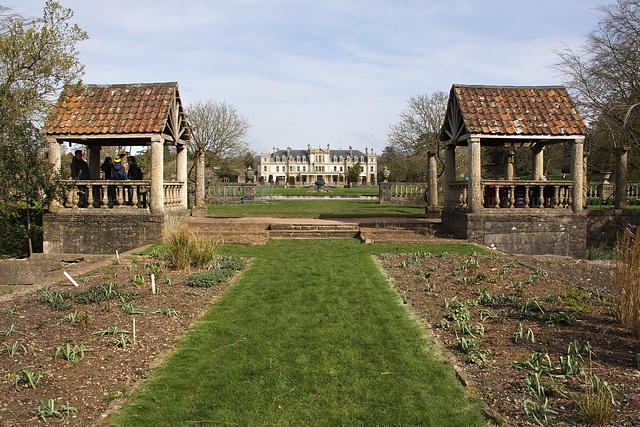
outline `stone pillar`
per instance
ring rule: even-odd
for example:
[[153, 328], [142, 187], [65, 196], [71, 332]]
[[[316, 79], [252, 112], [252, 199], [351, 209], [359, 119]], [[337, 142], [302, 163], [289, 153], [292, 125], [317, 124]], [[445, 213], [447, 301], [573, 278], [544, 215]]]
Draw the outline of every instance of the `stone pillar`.
[[451, 206], [451, 198], [449, 188], [449, 183], [455, 182], [456, 178], [455, 144], [452, 143], [445, 146], [444, 151], [444, 178], [445, 182], [444, 195], [444, 199], [445, 207]]
[[571, 166], [571, 171], [570, 171], [573, 182], [572, 195], [572, 208], [573, 212], [578, 213], [583, 211], [583, 192], [584, 170], [583, 164], [584, 164], [583, 154], [584, 148], [584, 137], [576, 140], [572, 143]]
[[196, 174], [195, 197], [195, 206], [204, 206], [205, 204], [205, 155], [204, 151], [198, 151], [196, 154]]
[[544, 147], [542, 146], [536, 145], [531, 147], [532, 155], [532, 167], [531, 180], [539, 180], [544, 173]]
[[438, 194], [437, 171], [437, 163], [435, 155], [435, 152], [428, 152], [428, 189], [427, 206], [438, 206]]
[[100, 156], [101, 146], [88, 146], [87, 150], [88, 154], [87, 157], [90, 175], [90, 179], [95, 180], [100, 179]]
[[379, 201], [381, 205], [386, 205], [391, 204], [391, 183], [385, 182], [379, 184]]
[[515, 149], [511, 147], [507, 149], [505, 169], [505, 179], [510, 181], [515, 179]]
[[[60, 151], [60, 145], [55, 138], [47, 137], [48, 147], [48, 161], [52, 166], [54, 174], [60, 173], [61, 164]], [[59, 202], [56, 200], [51, 200], [49, 204], [49, 210], [53, 212], [58, 210], [61, 207]]]
[[162, 136], [153, 136], [151, 144], [150, 187], [150, 211], [154, 214], [162, 214], [164, 210], [163, 163], [163, 151], [164, 141]]
[[187, 175], [187, 148], [185, 144], [179, 142], [176, 147], [177, 151], [176, 166], [176, 180], [179, 182], [183, 182], [183, 185], [180, 196], [181, 204], [186, 210], [188, 207], [188, 193], [187, 188], [188, 184]]
[[468, 141], [469, 161], [468, 181], [468, 212], [473, 213], [479, 212], [482, 209], [483, 203], [481, 168], [481, 146], [479, 138], [470, 138]]
[[616, 150], [616, 170], [615, 193], [615, 209], [626, 209], [627, 197], [628, 173], [628, 155], [629, 147], [618, 147]]

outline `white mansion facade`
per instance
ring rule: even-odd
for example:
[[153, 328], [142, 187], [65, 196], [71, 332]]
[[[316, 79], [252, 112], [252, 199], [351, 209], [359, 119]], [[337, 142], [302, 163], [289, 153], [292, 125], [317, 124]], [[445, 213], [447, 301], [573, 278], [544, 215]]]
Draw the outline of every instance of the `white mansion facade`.
[[292, 179], [297, 184], [311, 185], [319, 179], [323, 179], [326, 184], [334, 184], [347, 183], [347, 174], [351, 167], [360, 162], [362, 169], [358, 182], [362, 184], [371, 184], [375, 181], [377, 174], [377, 155], [365, 148], [365, 152], [354, 150], [350, 145], [349, 150], [331, 150], [328, 144], [326, 149], [312, 149], [309, 144], [307, 150], [293, 150], [289, 148], [282, 150], [274, 148], [272, 153], [261, 153], [260, 160], [259, 176], [265, 182], [289, 183]]

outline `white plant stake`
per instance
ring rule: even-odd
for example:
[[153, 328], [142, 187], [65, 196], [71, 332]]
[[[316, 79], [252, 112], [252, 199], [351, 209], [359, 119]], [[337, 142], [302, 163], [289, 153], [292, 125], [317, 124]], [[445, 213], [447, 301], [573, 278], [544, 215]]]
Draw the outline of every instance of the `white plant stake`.
[[120, 264], [120, 257], [118, 251], [118, 250], [115, 251], [116, 253], [118, 264]]
[[71, 283], [76, 287], [78, 287], [79, 286], [77, 282], [65, 271], [64, 270], [64, 274]]
[[152, 294], [155, 295], [156, 293], [155, 277], [154, 274], [151, 274], [151, 280]]
[[133, 320], [133, 325], [132, 329], [133, 333], [133, 345], [137, 344], [136, 343], [136, 321], [134, 317]]

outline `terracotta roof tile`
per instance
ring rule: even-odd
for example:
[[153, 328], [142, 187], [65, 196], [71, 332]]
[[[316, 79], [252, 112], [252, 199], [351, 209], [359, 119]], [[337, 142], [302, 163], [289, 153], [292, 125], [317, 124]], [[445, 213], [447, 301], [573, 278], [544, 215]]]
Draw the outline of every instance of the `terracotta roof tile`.
[[47, 121], [45, 129], [47, 134], [85, 134], [90, 135], [105, 134], [160, 133], [164, 131], [170, 108], [178, 87], [176, 82], [164, 83], [109, 85], [83, 85], [79, 87], [71, 86], [65, 88]]
[[[482, 86], [452, 85], [447, 117], [449, 117], [452, 104], [451, 97], [456, 97], [465, 127], [467, 132], [473, 134], [498, 135], [563, 136], [576, 135], [584, 135], [586, 131], [586, 126], [581, 116], [577, 111], [565, 87], [517, 86]], [[442, 136], [446, 140], [444, 132], [447, 124], [445, 119]]]

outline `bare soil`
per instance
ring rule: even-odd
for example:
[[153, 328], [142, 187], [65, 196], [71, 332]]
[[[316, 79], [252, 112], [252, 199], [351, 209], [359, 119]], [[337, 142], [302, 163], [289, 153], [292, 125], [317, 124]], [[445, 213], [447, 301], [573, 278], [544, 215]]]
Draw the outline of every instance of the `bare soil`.
[[[571, 341], [589, 342], [593, 354], [590, 359], [585, 353], [579, 362], [584, 372], [594, 372], [622, 393], [613, 392], [616, 403], [612, 425], [640, 425], [640, 374], [636, 357], [640, 351], [640, 341], [625, 331], [614, 318], [608, 290], [612, 273], [607, 262], [593, 263], [558, 257], [519, 257], [504, 255], [444, 256], [388, 254], [378, 258], [406, 301], [421, 318], [430, 325], [445, 351], [450, 351], [466, 378], [469, 390], [483, 399], [498, 421], [511, 425], [538, 425], [524, 413], [524, 400], [539, 401], [525, 383], [528, 371], [513, 367], [512, 362], [529, 358], [533, 353], [548, 354], [554, 368], [560, 367], [560, 357], [566, 358]], [[123, 303], [117, 300], [88, 304], [73, 303], [69, 310], [60, 311], [41, 301], [41, 293], [31, 292], [16, 295], [0, 304], [0, 347], [0, 426], [29, 426], [45, 424], [36, 411], [42, 400], [54, 399], [56, 408], [67, 405], [77, 409], [64, 418], [48, 417], [65, 425], [94, 425], [100, 423], [104, 414], [141, 382], [193, 323], [229, 287], [230, 281], [213, 288], [192, 288], [185, 285], [188, 273], [162, 268], [158, 295], [151, 295], [149, 275], [159, 260], [134, 256], [105, 266], [76, 278], [80, 283], [80, 290], [96, 285], [119, 284], [122, 292], [136, 292], [140, 295], [129, 303], [145, 313], [131, 314], [123, 313]], [[570, 425], [562, 416], [579, 423], [583, 420], [573, 400], [585, 392], [584, 374], [558, 377], [543, 379], [548, 400], [548, 420], [549, 424]], [[481, 364], [472, 363], [470, 356], [462, 352], [456, 337], [456, 322], [447, 318], [456, 303], [478, 300], [478, 289], [492, 296], [504, 294], [511, 300], [493, 305], [469, 303], [470, 324], [482, 322], [485, 333], [474, 333], [481, 343], [478, 349], [487, 359]], [[136, 318], [136, 344], [123, 348], [116, 346], [113, 336], [94, 333], [114, 327], [131, 331]], [[57, 347], [65, 349], [68, 343], [71, 349], [85, 347], [87, 351], [75, 362], [55, 357]], [[547, 316], [562, 312], [576, 320], [576, 325], [547, 325]], [[42, 375], [34, 389], [24, 380], [15, 382], [25, 370]], [[514, 335], [520, 325], [533, 333], [535, 343], [521, 337], [515, 342]], [[65, 283], [51, 287], [50, 292], [72, 293], [79, 291]], [[144, 276], [145, 284], [134, 284], [137, 275]], [[76, 323], [68, 322], [68, 315], [77, 312]], [[526, 311], [521, 308], [528, 300], [530, 306]], [[9, 354], [15, 343], [15, 354]], [[489, 309], [498, 317], [490, 317]]]
[[[640, 372], [639, 367], [640, 341], [622, 328], [615, 318], [610, 293], [612, 272], [608, 261], [590, 262], [561, 257], [537, 257], [498, 255], [458, 256], [433, 256], [419, 253], [411, 255], [383, 255], [378, 258], [403, 297], [419, 317], [432, 326], [436, 338], [451, 356], [451, 361], [459, 366], [470, 391], [482, 398], [497, 422], [512, 425], [538, 425], [534, 417], [525, 415], [525, 399], [541, 405], [547, 397], [547, 421], [538, 416], [543, 424], [569, 425], [586, 421], [575, 402], [585, 396], [587, 375], [591, 373], [608, 382], [616, 403], [614, 413], [607, 424], [619, 426], [640, 426]], [[538, 396], [524, 383], [532, 369], [517, 369], [512, 362], [528, 359], [535, 353], [542, 354], [545, 368], [552, 374], [540, 376], [545, 391]], [[462, 327], [452, 318], [464, 316], [454, 309], [466, 300], [469, 314], [467, 325], [482, 323], [484, 331], [477, 325], [472, 335], [462, 333]], [[567, 366], [568, 355], [580, 365], [579, 372], [561, 376], [562, 358]], [[460, 338], [479, 340], [478, 352], [464, 353]], [[581, 344], [589, 342], [592, 356], [583, 348], [581, 358], [570, 344], [576, 340]], [[485, 298], [478, 304], [479, 296], [483, 291]], [[576, 324], [569, 324], [561, 321], [568, 318]]]
[[[159, 261], [151, 258], [132, 256], [119, 263], [115, 262], [76, 279], [81, 286], [77, 289], [67, 283], [52, 286], [49, 292], [69, 294], [98, 285], [119, 284], [121, 292], [138, 292], [138, 298], [127, 302], [143, 313], [125, 314], [122, 301], [116, 299], [88, 304], [71, 303], [71, 308], [59, 311], [40, 300], [42, 293], [34, 291], [15, 296], [0, 303], [0, 426], [28, 426], [46, 424], [36, 410], [45, 400], [54, 399], [56, 408], [67, 406], [75, 408], [77, 412], [62, 412], [63, 418], [54, 415], [47, 418], [49, 422], [60, 421], [62, 425], [92, 425], [99, 421], [107, 409], [129, 393], [170, 350], [197, 318], [207, 310], [229, 285], [231, 280], [210, 288], [195, 288], [186, 286], [187, 272], [164, 269], [158, 274]], [[123, 336], [95, 333], [115, 327], [128, 331], [125, 335], [133, 342], [133, 324], [135, 318], [135, 345], [130, 341], [125, 348], [117, 346], [114, 340]], [[68, 344], [72, 350], [87, 349], [76, 361], [64, 360], [62, 351], [55, 355], [58, 347], [65, 351]], [[34, 389], [26, 380], [15, 381], [25, 370], [41, 376]], [[151, 294], [150, 271], [162, 276], [157, 279], [158, 294]], [[69, 322], [68, 315], [76, 313], [76, 323]], [[15, 354], [9, 354], [15, 344]], [[144, 284], [139, 283], [140, 277], [144, 277]]]

